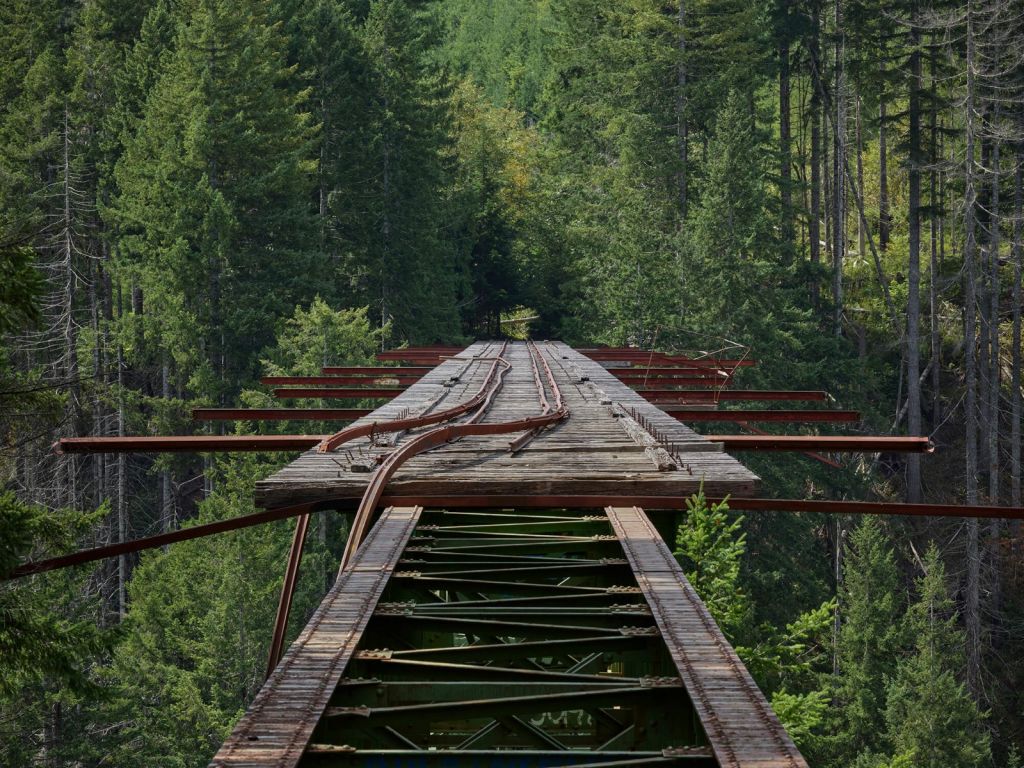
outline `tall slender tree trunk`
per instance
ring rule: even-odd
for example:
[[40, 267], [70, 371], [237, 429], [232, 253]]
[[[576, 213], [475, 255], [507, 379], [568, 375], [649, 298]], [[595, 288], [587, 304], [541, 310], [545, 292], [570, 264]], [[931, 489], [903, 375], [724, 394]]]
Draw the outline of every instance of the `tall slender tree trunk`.
[[[75, 306], [76, 291], [78, 282], [75, 261], [76, 247], [74, 241], [75, 228], [71, 160], [71, 141], [68, 104], [65, 100], [63, 119], [62, 196], [62, 229], [60, 243], [64, 281], [61, 311], [61, 323], [63, 327], [63, 373], [68, 393], [66, 417], [72, 434], [79, 435], [81, 428], [81, 388], [78, 380], [79, 376]], [[67, 478], [63, 485], [60, 504], [69, 507], [76, 507], [78, 500], [77, 477], [78, 462], [75, 456], [70, 456], [62, 463]]]
[[[989, 337], [988, 349], [989, 353], [988, 428], [988, 494], [991, 504], [998, 504], [1000, 479], [999, 454], [999, 407], [1001, 370], [1000, 361], [999, 319], [1000, 293], [999, 249], [1000, 245], [1000, 140], [994, 137], [990, 154], [991, 170], [989, 232]], [[996, 103], [994, 119], [998, 125], [1000, 108]], [[992, 531], [998, 531], [998, 520], [994, 520]]]
[[886, 96], [884, 92], [880, 95], [879, 106], [879, 218], [878, 224], [879, 230], [879, 248], [883, 251], [887, 250], [890, 232], [890, 222], [887, 165], [888, 160], [887, 151], [887, 113]]
[[685, 219], [688, 203], [688, 148], [687, 150], [688, 134], [686, 118], [687, 108], [686, 34], [685, 29], [686, 15], [685, 0], [679, 0], [677, 15], [678, 41], [678, 59], [676, 71], [676, 128], [679, 158], [678, 189], [680, 220]]
[[[917, 10], [916, 3], [910, 36], [911, 53], [909, 61], [911, 78], [908, 108], [909, 118], [908, 147], [908, 277], [906, 364], [907, 368], [908, 428], [910, 436], [919, 436], [921, 431], [920, 334], [920, 262], [921, 218], [920, 209], [921, 195], [920, 96], [922, 88], [922, 71], [920, 51], [920, 33], [916, 30]], [[908, 503], [920, 503], [922, 496], [920, 455], [911, 453], [908, 457], [906, 478]]]
[[[164, 533], [175, 529], [175, 518], [171, 487], [172, 483], [170, 470], [165, 468], [160, 471], [161, 500], [161, 526]], [[161, 395], [167, 402], [170, 398], [169, 363], [165, 352], [161, 367]]]
[[[856, 102], [855, 130], [857, 186], [859, 194], [863, 195], [864, 187], [863, 144], [862, 121], [862, 99], [858, 96]], [[857, 221], [858, 243], [858, 255], [863, 258], [866, 252], [865, 242], [866, 238], [866, 221], [859, 216]]]
[[982, 478], [987, 475], [989, 464], [988, 448], [992, 422], [989, 411], [990, 403], [989, 392], [991, 368], [989, 347], [991, 336], [989, 308], [990, 251], [983, 242], [985, 227], [991, 223], [990, 188], [984, 182], [984, 173], [991, 163], [991, 146], [982, 135], [979, 148], [980, 156], [979, 174], [976, 182], [979, 188], [976, 220], [980, 226], [982, 239], [978, 242], [979, 259], [977, 281], [978, 286], [976, 298], [979, 318], [977, 359], [979, 424], [979, 471]]
[[[818, 86], [812, 83], [810, 101], [811, 123], [811, 159], [810, 206], [808, 231], [810, 254], [813, 271], [811, 286], [811, 304], [816, 308], [820, 305], [820, 288], [818, 276], [818, 268], [821, 262], [821, 236], [822, 188], [822, 148], [821, 99]], [[820, 72], [820, 55], [819, 36], [820, 18], [816, 3], [812, 13], [809, 43], [809, 53], [814, 71]]]
[[929, 225], [930, 247], [929, 284], [929, 308], [931, 367], [932, 408], [931, 423], [933, 428], [937, 427], [942, 418], [940, 385], [941, 353], [941, 341], [939, 325], [939, 309], [938, 286], [940, 273], [938, 261], [938, 232], [940, 212], [943, 201], [938, 194], [938, 171], [939, 151], [937, 113], [937, 47], [933, 36], [930, 60], [930, 78], [931, 98], [930, 121]]
[[[978, 425], [977, 412], [977, 390], [975, 360], [976, 336], [976, 215], [977, 197], [975, 181], [976, 117], [975, 71], [976, 61], [974, 30], [974, 0], [967, 0], [966, 19], [966, 48], [967, 88], [965, 104], [965, 190], [964, 313], [965, 367], [966, 391], [965, 395], [966, 495], [968, 505], [978, 505], [977, 448]], [[980, 620], [980, 560], [978, 519], [972, 517], [967, 520], [967, 541], [966, 545], [967, 577], [964, 614], [967, 633], [967, 682], [975, 696], [980, 693], [981, 643]]]
[[781, 217], [781, 233], [786, 260], [791, 260], [794, 246], [795, 232], [793, 217], [792, 194], [791, 107], [790, 68], [790, 45], [787, 31], [782, 29], [779, 46], [779, 162]]
[[843, 302], [843, 265], [845, 253], [845, 222], [846, 216], [844, 171], [846, 159], [846, 97], [844, 63], [845, 53], [845, 39], [842, 0], [834, 0], [836, 37], [834, 70], [835, 74], [835, 109], [833, 173], [834, 186], [833, 195], [833, 286], [834, 314], [834, 335], [842, 336]]
[[[1013, 237], [1012, 247], [1013, 255], [1012, 322], [1011, 397], [1011, 463], [1010, 467], [1011, 503], [1016, 506], [1022, 506], [1021, 485], [1021, 425], [1024, 418], [1024, 398], [1022, 394], [1021, 359], [1022, 332], [1021, 325], [1022, 280], [1024, 276], [1024, 245], [1022, 239], [1024, 208], [1022, 204], [1024, 175], [1024, 144], [1018, 144], [1015, 159]], [[1021, 521], [1016, 519], [1013, 524], [1014, 540], [1020, 536]], [[1022, 135], [1024, 133], [1024, 120], [1021, 120]]]
[[[118, 543], [122, 543], [128, 539], [127, 479], [126, 455], [120, 452], [117, 456], [117, 492], [116, 496], [117, 538]], [[124, 371], [125, 365], [123, 345], [119, 343], [116, 357], [118, 396], [117, 419], [117, 435], [123, 437], [125, 432]], [[120, 554], [118, 558], [117, 590], [118, 598], [118, 613], [121, 620], [125, 618], [127, 611], [127, 601], [126, 588], [128, 576], [128, 559], [126, 554]], [[119, 286], [118, 310], [119, 318], [124, 319]]]

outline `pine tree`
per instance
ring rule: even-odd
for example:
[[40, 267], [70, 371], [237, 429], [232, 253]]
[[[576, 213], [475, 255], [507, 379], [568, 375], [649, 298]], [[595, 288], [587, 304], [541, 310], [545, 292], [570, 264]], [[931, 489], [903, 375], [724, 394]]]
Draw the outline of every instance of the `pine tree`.
[[886, 749], [885, 708], [886, 684], [895, 672], [897, 657], [902, 647], [903, 633], [900, 620], [903, 610], [899, 576], [889, 540], [878, 518], [865, 517], [852, 533], [844, 564], [840, 603], [841, 624], [836, 643], [835, 720], [832, 742], [833, 766], [848, 765], [858, 754], [883, 754]]
[[149, 314], [156, 316], [158, 342], [194, 380], [193, 389], [220, 397], [253, 372], [259, 350], [271, 340], [272, 326], [265, 319], [284, 316], [299, 301], [310, 298], [327, 279], [326, 265], [316, 257], [310, 189], [309, 120], [300, 111], [301, 95], [289, 90], [290, 74], [284, 60], [284, 39], [266, 17], [262, 1], [201, 0], [181, 24], [171, 53], [160, 57], [160, 75], [148, 94], [139, 128], [130, 139], [116, 170], [119, 193], [109, 216], [119, 231], [120, 273], [140, 285], [148, 295]]
[[896, 752], [920, 768], [972, 768], [988, 764], [990, 757], [990, 739], [977, 705], [957, 676], [964, 668], [964, 633], [960, 628], [946, 582], [945, 568], [936, 547], [931, 544], [922, 563], [924, 573], [917, 581], [918, 598], [907, 613], [904, 622], [904, 632], [913, 639], [913, 654], [900, 660], [887, 692], [887, 704], [884, 710], [888, 736]]
[[426, 57], [437, 27], [428, 12], [415, 10], [406, 0], [372, 0], [358, 35], [363, 78], [358, 87], [362, 98], [350, 127], [355, 133], [360, 156], [347, 170], [345, 183], [333, 192], [331, 202], [342, 255], [338, 278], [350, 285], [354, 303], [372, 305], [381, 327], [391, 322], [398, 337], [419, 344], [459, 338], [458, 304], [474, 299], [465, 295], [464, 270], [447, 247], [445, 224], [449, 216], [447, 188], [450, 181], [447, 88]]

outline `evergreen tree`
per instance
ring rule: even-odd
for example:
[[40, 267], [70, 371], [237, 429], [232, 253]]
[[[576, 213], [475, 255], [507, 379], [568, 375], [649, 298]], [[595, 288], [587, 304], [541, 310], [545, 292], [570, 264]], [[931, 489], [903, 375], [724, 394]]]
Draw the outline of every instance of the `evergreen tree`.
[[888, 690], [884, 715], [888, 735], [896, 754], [922, 768], [973, 768], [988, 764], [990, 757], [990, 739], [977, 705], [957, 676], [965, 667], [964, 638], [946, 583], [945, 567], [933, 543], [929, 548], [922, 563], [924, 573], [917, 581], [917, 600], [904, 617], [904, 630], [913, 640], [913, 653], [900, 659]]
[[310, 201], [309, 120], [300, 111], [301, 95], [289, 90], [290, 74], [284, 60], [284, 39], [266, 17], [262, 1], [201, 0], [179, 26], [172, 55], [160, 56], [160, 73], [147, 98], [139, 128], [130, 139], [116, 170], [119, 194], [109, 215], [119, 232], [119, 268], [125, 279], [136, 282], [148, 294], [150, 313], [157, 317], [156, 340], [193, 379], [192, 389], [220, 397], [253, 372], [258, 352], [272, 337], [266, 318], [280, 317], [302, 299], [309, 298], [327, 278], [325, 263], [317, 258]]
[[834, 692], [835, 704], [832, 740], [833, 766], [849, 765], [860, 754], [883, 754], [887, 748], [885, 717], [886, 685], [895, 672], [897, 659], [903, 646], [904, 636], [901, 620], [903, 609], [902, 589], [889, 539], [880, 521], [873, 517], [864, 517], [852, 533], [845, 557], [840, 595], [840, 628], [836, 643], [836, 664], [838, 672]]
[[459, 338], [458, 306], [464, 301], [473, 301], [464, 282], [464, 270], [446, 244], [446, 225], [450, 212], [445, 188], [450, 181], [447, 88], [425, 57], [437, 29], [429, 12], [417, 11], [405, 0], [372, 0], [358, 36], [365, 80], [359, 87], [364, 99], [358, 110], [360, 119], [352, 128], [358, 131], [359, 161], [347, 170], [350, 181], [334, 191], [332, 205], [343, 254], [338, 278], [348, 283], [355, 302], [372, 305], [382, 327], [391, 322], [398, 337], [418, 344]]

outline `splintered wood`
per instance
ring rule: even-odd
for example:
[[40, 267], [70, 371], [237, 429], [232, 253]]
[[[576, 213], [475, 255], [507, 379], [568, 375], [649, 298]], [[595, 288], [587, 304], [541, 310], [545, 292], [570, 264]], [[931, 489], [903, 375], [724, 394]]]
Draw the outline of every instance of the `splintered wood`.
[[[412, 458], [400, 468], [388, 485], [388, 494], [438, 497], [489, 494], [522, 494], [539, 495], [608, 494], [624, 497], [689, 495], [702, 486], [710, 496], [749, 496], [757, 491], [758, 478], [720, 448], [648, 402], [598, 364], [562, 343], [537, 344], [552, 370], [571, 415], [566, 421], [539, 434], [520, 451], [509, 450], [518, 434], [465, 438]], [[362, 495], [372, 470], [382, 458], [420, 431], [359, 439], [330, 453], [308, 452], [256, 486], [257, 502], [266, 507], [310, 501], [356, 499]], [[502, 352], [500, 342], [479, 342], [439, 365], [400, 395], [357, 423], [381, 422], [450, 408], [471, 398], [478, 391], [495, 356]], [[540, 414], [541, 405], [526, 344], [510, 343], [502, 356], [512, 365], [483, 422], [504, 422]]]

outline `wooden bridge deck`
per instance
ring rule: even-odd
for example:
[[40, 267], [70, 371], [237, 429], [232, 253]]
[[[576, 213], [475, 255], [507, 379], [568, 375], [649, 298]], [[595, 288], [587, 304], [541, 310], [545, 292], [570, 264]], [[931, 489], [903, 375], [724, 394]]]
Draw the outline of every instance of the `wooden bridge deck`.
[[[592, 360], [559, 342], [537, 344], [548, 362], [571, 413], [569, 419], [542, 433], [514, 456], [508, 445], [518, 435], [470, 436], [407, 461], [388, 484], [388, 494], [434, 496], [524, 494], [539, 495], [576, 494], [618, 495], [625, 499], [637, 496], [679, 496], [694, 493], [702, 484], [709, 495], [749, 496], [757, 491], [759, 479], [735, 459], [646, 400]], [[360, 439], [329, 455], [310, 451], [256, 486], [257, 503], [267, 507], [327, 499], [358, 499], [365, 489], [375, 458], [389, 453], [419, 430], [394, 436]], [[401, 394], [357, 423], [420, 415], [462, 403], [477, 393], [495, 356], [503, 349], [499, 342], [479, 342], [440, 364]], [[502, 422], [538, 414], [541, 408], [526, 344], [510, 343], [502, 355], [512, 366], [483, 422]], [[673, 469], [666, 469], [665, 446], [678, 458]], [[637, 428], [630, 413], [635, 414], [648, 428]]]

